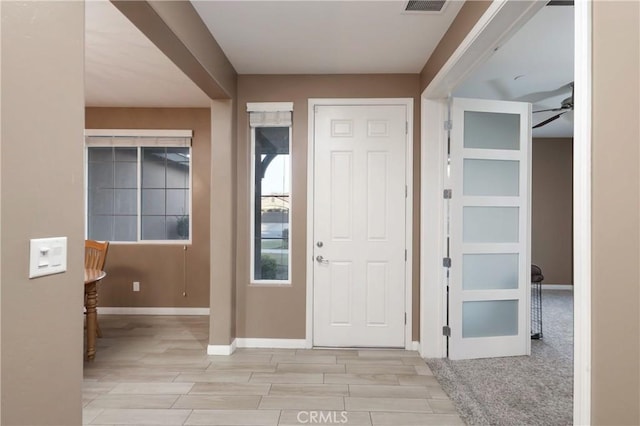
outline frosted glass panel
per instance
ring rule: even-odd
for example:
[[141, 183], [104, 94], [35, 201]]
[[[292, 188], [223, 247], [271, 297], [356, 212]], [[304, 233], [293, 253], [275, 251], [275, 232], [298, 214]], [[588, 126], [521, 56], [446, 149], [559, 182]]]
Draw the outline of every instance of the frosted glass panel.
[[503, 336], [512, 336], [518, 334], [518, 300], [500, 300], [498, 301], [475, 301], [463, 302], [463, 311], [462, 338], [468, 338]]
[[464, 111], [464, 148], [491, 149], [516, 150], [520, 149], [520, 114], [497, 113], [470, 111]]
[[519, 254], [465, 254], [463, 257], [463, 290], [470, 290], [507, 289], [514, 289], [518, 288], [518, 266]]
[[468, 243], [514, 243], [519, 241], [519, 207], [463, 207], [463, 242]]
[[519, 196], [519, 161], [495, 160], [469, 159], [464, 159], [463, 186], [463, 195], [480, 196]]

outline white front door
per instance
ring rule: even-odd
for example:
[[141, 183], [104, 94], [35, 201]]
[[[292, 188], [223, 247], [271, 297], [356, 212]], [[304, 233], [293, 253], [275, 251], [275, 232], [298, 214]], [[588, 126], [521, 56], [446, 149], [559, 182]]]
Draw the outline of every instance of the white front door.
[[449, 321], [450, 327], [449, 358], [458, 359], [526, 355], [530, 353], [530, 217], [531, 106], [526, 103], [464, 99], [452, 99], [449, 184], [452, 191], [449, 203], [450, 221]]
[[405, 165], [407, 137], [407, 105], [366, 105], [332, 106], [315, 106], [314, 151], [313, 298], [313, 345], [318, 346], [351, 347], [405, 347]]

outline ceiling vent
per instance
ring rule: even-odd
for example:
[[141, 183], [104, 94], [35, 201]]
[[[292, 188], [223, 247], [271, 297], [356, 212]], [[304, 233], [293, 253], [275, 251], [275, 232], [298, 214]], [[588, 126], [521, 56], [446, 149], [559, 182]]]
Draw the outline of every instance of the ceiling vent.
[[405, 9], [406, 12], [440, 12], [443, 8], [447, 0], [430, 0], [426, 1], [420, 0], [411, 0], [407, 2]]

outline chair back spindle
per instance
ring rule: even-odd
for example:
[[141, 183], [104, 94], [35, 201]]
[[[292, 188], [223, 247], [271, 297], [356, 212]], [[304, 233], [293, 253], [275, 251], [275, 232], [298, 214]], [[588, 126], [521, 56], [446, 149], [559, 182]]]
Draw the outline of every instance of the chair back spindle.
[[109, 246], [109, 242], [100, 242], [92, 240], [85, 240], [85, 268], [90, 269], [103, 270]]

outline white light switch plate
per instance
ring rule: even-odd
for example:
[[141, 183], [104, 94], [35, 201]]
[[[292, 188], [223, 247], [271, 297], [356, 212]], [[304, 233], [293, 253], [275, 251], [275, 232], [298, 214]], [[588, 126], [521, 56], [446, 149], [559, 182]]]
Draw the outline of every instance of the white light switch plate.
[[67, 237], [57, 237], [53, 238], [30, 239], [30, 257], [29, 278], [32, 278], [64, 272], [67, 270]]

